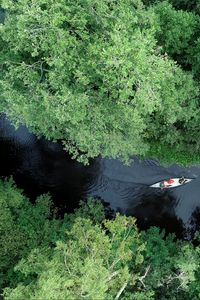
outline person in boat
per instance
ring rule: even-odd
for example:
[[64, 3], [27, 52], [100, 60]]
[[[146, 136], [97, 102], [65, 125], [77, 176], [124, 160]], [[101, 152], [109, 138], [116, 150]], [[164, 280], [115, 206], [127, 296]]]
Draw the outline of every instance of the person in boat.
[[160, 184], [160, 188], [162, 189], [167, 187], [173, 184], [174, 182], [174, 180], [172, 179], [168, 179], [170, 180], [163, 180]]
[[186, 181], [185, 177], [183, 175], [179, 180], [180, 185], [181, 184], [184, 184]]

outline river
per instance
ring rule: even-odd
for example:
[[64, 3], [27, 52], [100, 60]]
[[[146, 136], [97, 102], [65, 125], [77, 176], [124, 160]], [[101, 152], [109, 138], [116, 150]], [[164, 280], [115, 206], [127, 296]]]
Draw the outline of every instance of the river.
[[[0, 118], [0, 176], [4, 178], [12, 175], [18, 187], [22, 188], [27, 196], [33, 201], [39, 194], [50, 192], [55, 206], [58, 207], [60, 215], [66, 212], [71, 212], [78, 204], [80, 199], [85, 199], [91, 196], [103, 201], [108, 213], [113, 210], [136, 217], [139, 228], [145, 229], [151, 226], [159, 226], [166, 229], [167, 232], [175, 232], [177, 236], [186, 239], [192, 239], [194, 231], [199, 229], [200, 213], [200, 166], [194, 166], [186, 168], [181, 167], [175, 164], [167, 167], [161, 166], [158, 161], [151, 159], [141, 161], [136, 158], [128, 167], [118, 160], [106, 158], [97, 158], [93, 160], [89, 166], [85, 166], [75, 161], [70, 159], [69, 155], [63, 150], [61, 144], [50, 142], [42, 138], [39, 139], [28, 131], [26, 127], [22, 126], [16, 130], [3, 114]], [[150, 188], [149, 185], [166, 178], [183, 176], [195, 178], [192, 182], [183, 186], [177, 188], [166, 190], [161, 190]]]

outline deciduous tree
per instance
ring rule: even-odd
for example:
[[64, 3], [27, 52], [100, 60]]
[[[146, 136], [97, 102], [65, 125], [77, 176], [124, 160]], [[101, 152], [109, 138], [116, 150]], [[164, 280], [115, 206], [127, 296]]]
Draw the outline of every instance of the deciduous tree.
[[[30, 130], [39, 136], [44, 135], [47, 139], [62, 140], [66, 150], [81, 161], [100, 155], [104, 156], [121, 157], [126, 160], [129, 156], [134, 154], [141, 155], [147, 152], [150, 142], [158, 140], [169, 145], [180, 143], [184, 146], [192, 130], [196, 132], [195, 128], [188, 125], [196, 113], [196, 102], [197, 88], [190, 74], [186, 74], [171, 60], [166, 56], [162, 56], [154, 38], [155, 30], [155, 16], [152, 10], [146, 10], [140, 0], [101, 1], [81, 0], [75, 1], [61, 0], [57, 1], [37, 0], [3, 1], [3, 7], [8, 11], [5, 23], [1, 28], [2, 47], [1, 52], [2, 69], [0, 110], [6, 113], [16, 125], [22, 123], [27, 125]], [[177, 123], [183, 123], [182, 131], [177, 130]]]

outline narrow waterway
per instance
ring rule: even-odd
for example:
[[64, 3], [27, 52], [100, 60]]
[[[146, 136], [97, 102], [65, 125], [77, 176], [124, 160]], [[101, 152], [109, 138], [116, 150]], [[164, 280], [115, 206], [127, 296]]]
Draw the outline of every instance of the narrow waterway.
[[[38, 139], [23, 126], [16, 131], [5, 116], [0, 116], [0, 176], [4, 178], [12, 175], [19, 188], [23, 188], [25, 194], [34, 201], [35, 197], [40, 194], [50, 192], [56, 207], [58, 207], [61, 214], [71, 211], [78, 205], [80, 199], [84, 199], [91, 196], [103, 201], [107, 207], [128, 215], [136, 216], [139, 227], [143, 229], [153, 225], [163, 227], [169, 232], [176, 232], [177, 236], [187, 239], [191, 238], [195, 230], [199, 229], [200, 219], [200, 167], [196, 166], [185, 168], [175, 165], [167, 167], [160, 166], [159, 162], [151, 159], [143, 161], [139, 161], [136, 157], [130, 166], [126, 166], [118, 160], [98, 158], [92, 161], [89, 166], [85, 166], [75, 161], [71, 160], [68, 154], [62, 150], [62, 146], [58, 143], [50, 142], [44, 139]], [[163, 191], [151, 188], [148, 186], [154, 183], [166, 178], [183, 176], [195, 178], [192, 182], [181, 187]]]

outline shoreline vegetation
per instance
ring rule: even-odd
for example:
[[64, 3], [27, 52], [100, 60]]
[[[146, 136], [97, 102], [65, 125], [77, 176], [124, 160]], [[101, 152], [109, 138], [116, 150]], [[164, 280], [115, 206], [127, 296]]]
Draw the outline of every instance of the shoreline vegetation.
[[[200, 97], [199, 80], [199, 47], [200, 33], [199, 29], [200, 19], [198, 8], [184, 10], [174, 1], [159, 1], [121, 0], [117, 2], [80, 0], [76, 3], [59, 1], [58, 3], [41, 0], [11, 1], [2, 0], [2, 6], [6, 13], [4, 22], [1, 26], [1, 35], [0, 62], [1, 66], [0, 85], [1, 93], [0, 112], [6, 113], [15, 126], [25, 124], [29, 130], [39, 136], [43, 136], [50, 140], [62, 140], [64, 149], [70, 153], [74, 159], [87, 164], [90, 159], [98, 156], [119, 158], [127, 162], [129, 157], [134, 155], [146, 157], [152, 153], [165, 162], [186, 164], [199, 160], [199, 101]], [[182, 151], [171, 149], [171, 145], [178, 145]], [[154, 141], [159, 144], [159, 151], [155, 151]], [[194, 149], [187, 152], [188, 145], [192, 145]], [[166, 151], [166, 155], [162, 155], [161, 151]]]
[[174, 234], [167, 234], [162, 230], [156, 227], [152, 227], [145, 231], [138, 231], [135, 217], [128, 217], [117, 214], [115, 218], [109, 220], [105, 218], [103, 206], [100, 202], [89, 198], [87, 202], [81, 202], [79, 208], [72, 214], [66, 214], [62, 220], [57, 216], [49, 195], [42, 195], [36, 199], [35, 204], [31, 203], [21, 190], [17, 189], [13, 181], [9, 180], [0, 181], [0, 205], [1, 209], [0, 228], [0, 254], [1, 258], [0, 267], [1, 288], [5, 300], [34, 299], [124, 299], [146, 300], [161, 299], [197, 299], [200, 292], [199, 275], [200, 277], [199, 255], [200, 251], [198, 234], [196, 234], [196, 247], [191, 242], [178, 240]]
[[[64, 149], [75, 159], [86, 164], [93, 158], [99, 156], [117, 158], [127, 162], [128, 158], [135, 155], [139, 157], [154, 157], [165, 164], [178, 163], [184, 166], [200, 162], [200, 112], [200, 6], [198, 1], [162, 0], [75, 0], [1, 0], [0, 47], [0, 113], [5, 113], [16, 127], [23, 123], [32, 133], [53, 141], [62, 141]], [[49, 195], [41, 195], [33, 205], [15, 186], [12, 180], [0, 181], [0, 286], [3, 299], [12, 300], [102, 299], [141, 300], [200, 300], [200, 261], [199, 232], [195, 237], [195, 245], [188, 241], [177, 240], [174, 234], [168, 235], [158, 228], [153, 227], [145, 231], [138, 231], [135, 218], [118, 215], [112, 220], [106, 220], [102, 205], [90, 199], [72, 214], [68, 215], [61, 219], [56, 214]]]
[[176, 164], [181, 166], [186, 167], [197, 165], [200, 165], [200, 152], [198, 151], [193, 151], [191, 146], [190, 150], [182, 149], [178, 147], [169, 146], [163, 145], [159, 143], [152, 143], [149, 150], [145, 156], [146, 157], [142, 157], [142, 159], [149, 158], [157, 159], [160, 163], [161, 165], [165, 165], [165, 166], [173, 164]]

